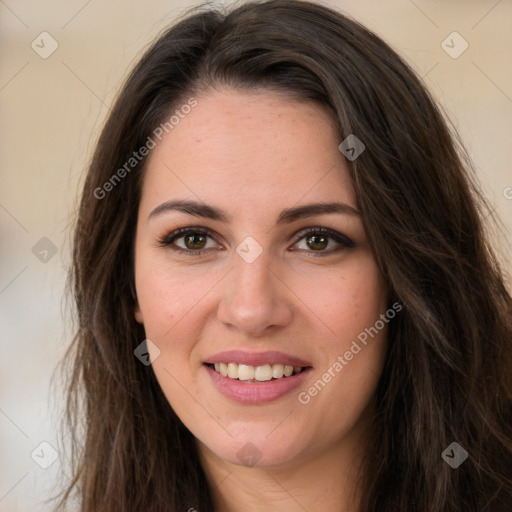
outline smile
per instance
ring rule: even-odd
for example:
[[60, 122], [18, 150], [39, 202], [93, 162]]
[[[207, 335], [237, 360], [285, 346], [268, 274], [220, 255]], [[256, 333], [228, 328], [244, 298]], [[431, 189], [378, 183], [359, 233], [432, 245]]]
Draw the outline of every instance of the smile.
[[288, 365], [278, 363], [274, 364], [267, 364], [256, 366], [231, 362], [227, 363], [218, 363], [208, 365], [224, 377], [236, 380], [250, 382], [262, 382], [289, 377], [303, 371], [304, 367]]
[[271, 402], [290, 395], [293, 390], [302, 385], [308, 380], [314, 369], [309, 361], [291, 354], [274, 350], [258, 352], [238, 349], [233, 349], [206, 356], [202, 364], [215, 389], [222, 395], [232, 401], [248, 405], [255, 405]]

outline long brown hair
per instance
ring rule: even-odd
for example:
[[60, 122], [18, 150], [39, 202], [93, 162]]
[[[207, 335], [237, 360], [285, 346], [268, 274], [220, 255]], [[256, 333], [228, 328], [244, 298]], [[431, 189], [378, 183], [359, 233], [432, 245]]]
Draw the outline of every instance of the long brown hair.
[[[127, 168], [125, 164], [177, 107], [215, 86], [280, 91], [291, 98], [319, 101], [329, 109], [338, 126], [340, 142], [351, 133], [363, 141], [367, 149], [356, 161], [347, 161], [373, 253], [390, 289], [392, 301], [399, 300], [404, 309], [390, 325], [387, 359], [376, 393], [377, 414], [367, 449], [361, 508], [365, 512], [399, 511], [404, 512], [510, 512], [512, 499], [512, 302], [482, 219], [490, 212], [455, 132], [451, 130], [423, 84], [400, 57], [377, 36], [351, 19], [319, 4], [297, 0], [251, 1], [222, 14], [212, 4], [195, 8], [154, 42], [131, 72], [107, 120], [88, 170], [75, 229], [72, 278], [77, 324], [76, 336], [63, 362], [68, 363], [67, 423], [71, 431], [72, 480], [62, 494], [58, 509], [62, 510], [76, 491], [84, 512], [213, 510], [211, 491], [199, 461], [195, 440], [169, 406], [151, 368], [134, 358], [134, 350], [145, 338], [143, 329], [134, 319], [135, 299], [133, 245], [145, 160]], [[453, 470], [440, 455], [454, 441], [468, 451], [468, 460]], [[123, 165], [126, 171], [120, 180], [111, 179]]]

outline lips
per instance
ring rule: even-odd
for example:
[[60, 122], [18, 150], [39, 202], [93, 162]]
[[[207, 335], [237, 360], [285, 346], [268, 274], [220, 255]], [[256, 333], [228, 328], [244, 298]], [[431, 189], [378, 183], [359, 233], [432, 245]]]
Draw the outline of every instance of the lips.
[[204, 362], [204, 366], [217, 390], [226, 397], [234, 401], [245, 404], [260, 404], [274, 400], [284, 396], [301, 384], [313, 368], [307, 361], [288, 354], [276, 351], [270, 351], [257, 353], [238, 350], [231, 350], [218, 353], [210, 357]]
[[233, 363], [254, 366], [258, 366], [279, 364], [305, 368], [312, 366], [309, 362], [292, 355], [277, 351], [254, 352], [250, 352], [239, 350], [230, 350], [218, 353], [211, 356], [205, 361], [206, 364], [225, 363]]

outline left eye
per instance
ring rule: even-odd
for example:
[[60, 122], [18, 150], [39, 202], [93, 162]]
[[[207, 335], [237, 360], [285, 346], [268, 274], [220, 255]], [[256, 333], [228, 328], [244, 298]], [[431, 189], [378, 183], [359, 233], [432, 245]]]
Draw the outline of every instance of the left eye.
[[354, 247], [354, 243], [345, 236], [337, 232], [325, 229], [319, 229], [315, 230], [311, 230], [305, 233], [300, 233], [298, 236], [298, 240], [294, 246], [295, 249], [311, 252], [333, 252], [338, 249]]

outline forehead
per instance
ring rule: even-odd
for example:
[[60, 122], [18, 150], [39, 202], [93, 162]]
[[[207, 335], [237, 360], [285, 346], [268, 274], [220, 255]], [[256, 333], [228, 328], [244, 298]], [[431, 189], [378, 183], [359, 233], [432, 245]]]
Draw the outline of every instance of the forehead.
[[151, 199], [151, 203], [167, 200], [172, 196], [195, 196], [203, 200], [229, 198], [245, 204], [296, 203], [303, 199], [329, 201], [342, 200], [355, 206], [355, 198], [351, 180], [342, 155], [337, 148], [340, 142], [333, 116], [321, 105], [315, 102], [288, 99], [282, 94], [265, 91], [245, 92], [222, 90], [195, 97], [197, 104], [188, 114], [181, 116], [179, 122], [166, 134], [149, 155], [143, 189], [143, 200]]

